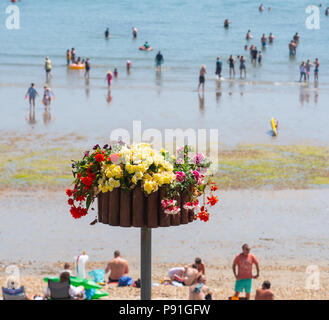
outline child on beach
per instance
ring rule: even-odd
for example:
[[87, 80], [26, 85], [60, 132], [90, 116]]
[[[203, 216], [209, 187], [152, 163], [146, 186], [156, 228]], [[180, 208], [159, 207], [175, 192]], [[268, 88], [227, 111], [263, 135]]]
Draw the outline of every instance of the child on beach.
[[32, 104], [34, 108], [35, 106], [35, 102], [36, 96], [40, 96], [39, 95], [35, 88], [34, 87], [34, 83], [32, 83], [27, 92], [25, 98], [29, 97], [29, 103], [31, 108]]

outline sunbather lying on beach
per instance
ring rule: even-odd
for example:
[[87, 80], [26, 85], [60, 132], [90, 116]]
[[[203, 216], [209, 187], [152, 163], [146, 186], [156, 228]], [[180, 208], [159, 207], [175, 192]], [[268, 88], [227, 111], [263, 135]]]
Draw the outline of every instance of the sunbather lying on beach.
[[199, 275], [197, 279], [197, 283], [193, 285], [189, 288], [189, 300], [212, 300], [212, 294], [209, 289], [205, 284], [206, 284], [206, 277], [203, 275]]

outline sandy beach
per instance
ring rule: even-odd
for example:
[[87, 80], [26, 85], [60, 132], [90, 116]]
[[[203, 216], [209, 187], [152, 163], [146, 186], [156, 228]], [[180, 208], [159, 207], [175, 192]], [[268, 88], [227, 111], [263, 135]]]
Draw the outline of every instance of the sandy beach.
[[[319, 265], [320, 277], [320, 286], [318, 290], [310, 289], [306, 289], [306, 280], [309, 275], [306, 272], [307, 265], [301, 263], [297, 264], [285, 264], [278, 261], [262, 261], [260, 278], [254, 281], [253, 287], [258, 288], [265, 279], [271, 279], [272, 287], [276, 299], [291, 300], [329, 300], [329, 269], [327, 264]], [[208, 264], [206, 269], [207, 281], [207, 286], [213, 291], [213, 300], [226, 300], [233, 295], [234, 279], [230, 265], [220, 263], [217, 265]], [[176, 287], [168, 285], [160, 285], [160, 281], [166, 277], [169, 268], [178, 265], [168, 264], [153, 264], [152, 268], [152, 280], [154, 285], [152, 289], [152, 299], [159, 300], [184, 300], [188, 299], [188, 287]], [[21, 265], [22, 274], [20, 283], [25, 286], [27, 294], [30, 296], [37, 294], [41, 295], [46, 287], [46, 283], [42, 280], [44, 276], [56, 275], [62, 267], [62, 261], [45, 267], [44, 271], [37, 272], [33, 264]], [[114, 284], [106, 284], [102, 290], [108, 292], [109, 296], [101, 299], [108, 300], [135, 300], [140, 299], [140, 289], [132, 287], [118, 287]], [[133, 263], [131, 275], [133, 279], [139, 279], [139, 266]], [[106, 261], [87, 265], [91, 269], [95, 269], [104, 268]], [[3, 274], [3, 265], [0, 269], [1, 274], [0, 279], [0, 283], [3, 284], [6, 278]], [[251, 299], [254, 299], [254, 289]]]

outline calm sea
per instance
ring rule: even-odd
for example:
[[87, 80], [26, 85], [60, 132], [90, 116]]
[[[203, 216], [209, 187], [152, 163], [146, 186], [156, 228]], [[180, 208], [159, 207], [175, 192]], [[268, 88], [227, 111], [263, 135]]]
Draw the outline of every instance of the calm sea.
[[[232, 1], [193, 0], [183, 1], [167, 0], [158, 3], [150, 0], [132, 1], [120, 1], [82, 0], [78, 1], [50, 0], [29, 1], [23, 0], [16, 3], [20, 10], [20, 30], [6, 30], [5, 25], [6, 18], [5, 9], [11, 1], [2, 1], [0, 8], [0, 93], [1, 122], [0, 130], [29, 131], [81, 131], [81, 127], [89, 133], [107, 134], [116, 127], [132, 128], [132, 120], [143, 120], [144, 128], [218, 128], [223, 143], [254, 142], [273, 142], [268, 133], [269, 121], [272, 116], [280, 120], [280, 134], [275, 143], [327, 142], [329, 134], [328, 124], [329, 67], [329, 19], [324, 13], [326, 2], [320, 9], [320, 30], [310, 30], [305, 27], [307, 15], [304, 10], [312, 3], [306, 0], [282, 1], [263, 1], [266, 9], [262, 14], [258, 10], [259, 2], [246, 0]], [[45, 80], [43, 67], [45, 56], [49, 56], [53, 64], [53, 78], [50, 84], [57, 98], [52, 107], [50, 116], [45, 114], [39, 99], [34, 120], [24, 96], [30, 82], [35, 82], [40, 94]], [[276, 37], [274, 43], [263, 50], [263, 66], [251, 66], [249, 55], [244, 49], [246, 32], [249, 28], [255, 38], [248, 43], [260, 47], [260, 38], [264, 32], [267, 36], [271, 31]], [[83, 72], [66, 70], [66, 49], [76, 47], [78, 57], [90, 57], [92, 67], [90, 81], [85, 83]], [[310, 85], [299, 85], [299, 64], [303, 60], [317, 58], [321, 61], [319, 85], [314, 85], [312, 72]], [[227, 60], [230, 54], [247, 56], [247, 81], [229, 81]], [[197, 94], [198, 72], [202, 63], [208, 67], [205, 96]], [[301, 37], [296, 59], [290, 59], [288, 53], [288, 43], [297, 31]], [[110, 98], [106, 91], [105, 73], [117, 67], [120, 76], [114, 80]], [[220, 55], [224, 62], [223, 81], [215, 82], [215, 59]], [[154, 71], [154, 58], [158, 49], [162, 51], [165, 61], [161, 74]], [[142, 52], [137, 49], [147, 40], [155, 50], [151, 52]], [[125, 64], [128, 59], [132, 62], [131, 75], [126, 75]], [[223, 29], [223, 20], [228, 17], [232, 22], [228, 30]], [[131, 31], [134, 26], [138, 28], [138, 39], [132, 39]], [[110, 27], [111, 39], [104, 40], [104, 30]]]

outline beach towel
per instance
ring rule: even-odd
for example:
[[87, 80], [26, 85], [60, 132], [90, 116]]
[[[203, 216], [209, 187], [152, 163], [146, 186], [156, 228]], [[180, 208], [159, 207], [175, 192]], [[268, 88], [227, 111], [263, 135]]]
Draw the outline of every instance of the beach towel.
[[98, 270], [93, 270], [89, 272], [88, 271], [88, 275], [92, 277], [93, 280], [97, 283], [104, 283], [105, 281], [105, 270], [101, 269], [96, 269]]
[[122, 276], [119, 280], [118, 285], [119, 287], [124, 286], [129, 286], [133, 284], [133, 281], [131, 277], [127, 276]]

